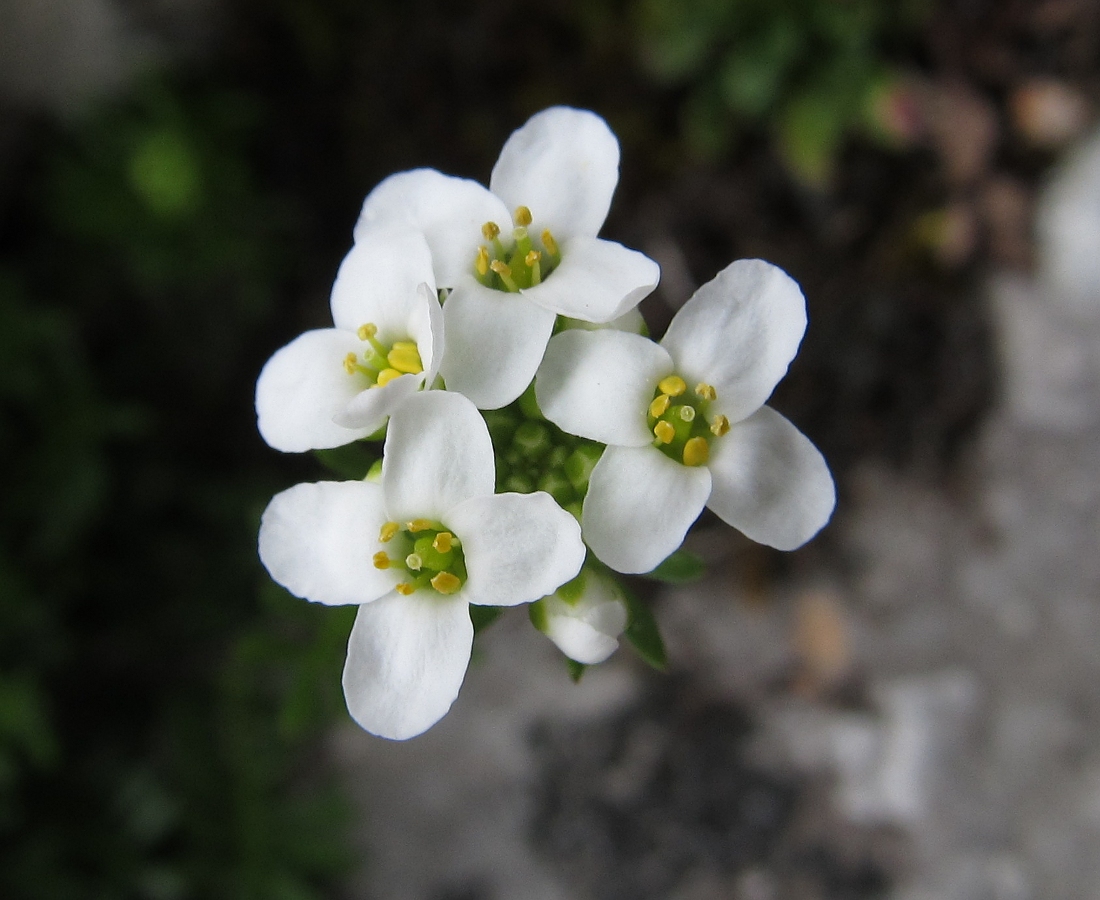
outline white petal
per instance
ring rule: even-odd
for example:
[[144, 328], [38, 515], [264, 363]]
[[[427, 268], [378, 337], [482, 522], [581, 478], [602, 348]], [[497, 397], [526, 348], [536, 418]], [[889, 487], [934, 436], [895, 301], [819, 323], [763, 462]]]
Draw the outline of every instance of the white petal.
[[506, 233], [511, 226], [511, 212], [499, 198], [477, 182], [445, 175], [432, 169], [419, 169], [393, 175], [381, 182], [366, 198], [354, 232], [356, 241], [362, 240], [366, 234], [378, 227], [408, 227], [423, 233], [431, 249], [436, 281], [439, 287], [454, 287], [461, 274], [472, 271], [477, 248], [482, 241], [481, 228], [487, 221], [495, 221]]
[[673, 370], [671, 356], [657, 344], [639, 335], [609, 329], [590, 331], [576, 329], [563, 332], [551, 338], [536, 378], [536, 399], [545, 417], [566, 432], [603, 443], [630, 446], [645, 446], [654, 440], [645, 419], [658, 382]]
[[357, 394], [335, 418], [337, 424], [349, 428], [357, 428], [372, 433], [383, 426], [388, 418], [406, 398], [417, 392], [424, 383], [424, 374], [404, 374], [380, 387], [372, 387]]
[[796, 354], [806, 327], [805, 300], [796, 282], [780, 269], [756, 259], [735, 261], [697, 291], [675, 316], [661, 344], [671, 353], [679, 373], [692, 382], [704, 381], [718, 389], [717, 410], [735, 422], [751, 414], [766, 401]]
[[510, 606], [537, 600], [576, 576], [585, 558], [585, 549], [577, 521], [543, 491], [530, 494], [498, 494], [471, 499], [449, 511], [445, 523], [462, 542], [468, 578], [459, 595], [469, 604]]
[[440, 372], [449, 391], [456, 391], [468, 397], [481, 409], [495, 409], [506, 405], [520, 396], [533, 379], [552, 331], [555, 319], [554, 313], [533, 304], [519, 294], [502, 292], [486, 288], [469, 277], [446, 300], [443, 309], [446, 332], [446, 346]]
[[429, 591], [419, 591], [407, 597], [395, 592], [359, 609], [351, 634], [343, 676], [343, 687], [348, 710], [358, 724], [372, 734], [395, 740], [405, 740], [424, 732], [445, 715], [458, 695], [471, 654], [473, 631], [467, 604], [455, 598], [443, 598]]
[[534, 115], [507, 140], [491, 175], [490, 188], [512, 210], [524, 204], [532, 211], [534, 229], [549, 228], [557, 239], [580, 235], [596, 236], [606, 218], [619, 175], [619, 143], [603, 119], [591, 112], [563, 107], [554, 107]]
[[605, 661], [618, 647], [618, 638], [626, 628], [628, 617], [627, 609], [617, 585], [610, 578], [588, 569], [584, 574], [585, 582], [583, 596], [574, 604], [567, 603], [555, 593], [542, 600], [545, 623], [544, 632], [566, 656], [580, 663], [591, 665]]
[[805, 543], [827, 523], [835, 506], [835, 487], [826, 462], [814, 445], [786, 419], [769, 407], [763, 407], [747, 419], [733, 426], [728, 434], [711, 442], [710, 467], [714, 484], [708, 506], [722, 519], [754, 540], [782, 550], [791, 550]]
[[430, 390], [439, 371], [445, 346], [445, 328], [442, 309], [436, 292], [425, 283], [419, 286], [422, 303], [414, 311], [409, 324], [410, 337], [416, 342], [425, 371], [425, 384]]
[[561, 315], [596, 323], [606, 323], [621, 316], [633, 308], [657, 286], [660, 275], [659, 266], [643, 254], [617, 243], [583, 235], [561, 243], [561, 263], [542, 283], [521, 292], [534, 302]]
[[584, 539], [599, 559], [617, 571], [633, 574], [649, 572], [681, 545], [687, 531], [704, 508], [711, 489], [711, 474], [705, 466], [689, 467], [674, 461], [652, 446], [639, 448], [608, 446], [593, 470], [583, 508], [582, 521]]
[[266, 442], [278, 451], [293, 452], [338, 447], [367, 436], [372, 429], [343, 427], [334, 421], [353, 398], [370, 385], [364, 376], [347, 374], [343, 361], [348, 353], [358, 353], [362, 345], [354, 334], [337, 329], [323, 329], [304, 333], [274, 354], [265, 365], [257, 381], [255, 404], [259, 431]]
[[495, 482], [494, 454], [487, 427], [478, 411], [466, 397], [449, 391], [426, 391], [409, 396], [391, 416], [383, 453], [382, 481], [388, 513], [396, 522], [422, 518], [439, 521], [447, 511], [467, 499], [493, 493]]
[[330, 304], [335, 326], [354, 332], [362, 325], [369, 322], [378, 326], [378, 338], [386, 344], [409, 338], [409, 320], [415, 309], [424, 303], [419, 287], [424, 282], [434, 291], [435, 280], [433, 274], [431, 252], [423, 236], [417, 232], [386, 229], [372, 232], [357, 242], [341, 263], [332, 291]]
[[382, 490], [378, 485], [360, 481], [301, 483], [276, 495], [269, 504], [262, 517], [259, 535], [259, 552], [261, 560], [273, 579], [297, 596], [326, 605], [361, 604], [375, 600], [392, 590], [398, 579], [392, 571], [375, 569], [372, 558], [382, 547], [378, 539], [381, 526], [386, 520]]

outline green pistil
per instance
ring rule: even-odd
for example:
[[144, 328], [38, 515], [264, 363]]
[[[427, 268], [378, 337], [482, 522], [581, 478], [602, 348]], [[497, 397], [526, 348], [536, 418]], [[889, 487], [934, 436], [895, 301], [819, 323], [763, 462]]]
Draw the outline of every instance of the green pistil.
[[380, 536], [384, 549], [375, 555], [374, 564], [377, 568], [400, 570], [406, 574], [396, 587], [400, 593], [408, 595], [422, 589], [443, 595], [453, 594], [461, 589], [468, 577], [462, 547], [457, 537], [440, 523], [422, 520], [404, 523], [404, 527], [396, 523], [386, 523]]

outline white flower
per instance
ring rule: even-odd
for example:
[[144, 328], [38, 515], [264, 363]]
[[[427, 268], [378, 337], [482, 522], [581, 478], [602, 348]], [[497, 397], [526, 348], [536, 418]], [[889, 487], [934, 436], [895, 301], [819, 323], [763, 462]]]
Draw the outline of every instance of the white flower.
[[441, 371], [448, 389], [468, 395], [480, 409], [499, 408], [515, 400], [532, 381], [558, 315], [602, 324], [626, 314], [656, 286], [660, 272], [656, 264], [640, 253], [596, 237], [606, 217], [618, 179], [619, 145], [603, 119], [590, 112], [556, 106], [537, 114], [509, 137], [493, 170], [488, 190], [475, 182], [424, 169], [395, 174], [378, 185], [366, 199], [355, 232], [357, 241], [381, 227], [396, 224], [423, 232], [431, 248], [438, 287], [452, 289], [443, 306], [449, 344]]
[[607, 659], [618, 647], [618, 638], [627, 626], [628, 612], [621, 589], [615, 580], [605, 573], [586, 566], [577, 577], [531, 607], [531, 620], [567, 657], [584, 664], [597, 664]]
[[469, 660], [473, 633], [468, 604], [507, 606], [535, 601], [576, 576], [586, 555], [577, 522], [545, 493], [494, 494], [494, 454], [485, 423], [470, 401], [452, 392], [432, 391], [410, 396], [391, 417], [387, 431], [380, 483], [359, 481], [300, 484], [275, 496], [264, 513], [259, 536], [260, 558], [273, 578], [296, 595], [323, 604], [361, 604], [349, 642], [343, 685], [350, 714], [365, 730], [390, 739], [406, 739], [426, 730], [447, 712], [458, 693]]
[[754, 540], [785, 550], [800, 546], [826, 524], [835, 505], [835, 486], [822, 455], [790, 422], [764, 404], [795, 355], [806, 326], [805, 301], [796, 283], [780, 269], [761, 260], [737, 260], [696, 292], [675, 317], [660, 345], [638, 335], [617, 331], [566, 331], [552, 338], [536, 380], [536, 397], [545, 417], [565, 431], [609, 445], [592, 472], [582, 514], [584, 538], [597, 557], [619, 572], [638, 573], [650, 571], [678, 547], [704, 506]]
[[433, 384], [443, 352], [443, 317], [437, 294], [430, 252], [423, 236], [413, 231], [379, 230], [357, 243], [342, 262], [333, 287], [330, 304], [335, 327], [306, 332], [275, 353], [262, 370], [255, 389], [259, 432], [271, 447], [288, 453], [337, 447], [365, 437], [378, 430], [405, 398]]

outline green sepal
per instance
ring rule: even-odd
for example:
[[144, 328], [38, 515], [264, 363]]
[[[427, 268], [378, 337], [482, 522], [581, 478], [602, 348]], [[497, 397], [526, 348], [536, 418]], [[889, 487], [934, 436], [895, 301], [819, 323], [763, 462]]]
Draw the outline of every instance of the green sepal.
[[568, 657], [564, 657], [571, 680], [575, 683], [579, 683], [584, 673], [588, 667], [587, 665], [576, 661]]
[[505, 607], [486, 606], [470, 604], [469, 609], [470, 618], [473, 624], [475, 635], [485, 629], [498, 619], [504, 611]]
[[643, 576], [661, 582], [671, 584], [685, 584], [697, 581], [705, 574], [706, 565], [702, 558], [691, 552], [680, 549], [671, 554], [654, 569]]
[[364, 479], [378, 458], [377, 449], [361, 441], [356, 441], [340, 447], [313, 451], [314, 456], [329, 470], [345, 479], [358, 480]]
[[656, 620], [648, 606], [624, 585], [620, 583], [621, 592], [629, 614], [628, 622], [624, 635], [645, 662], [660, 671], [665, 671], [667, 667], [666, 653]]

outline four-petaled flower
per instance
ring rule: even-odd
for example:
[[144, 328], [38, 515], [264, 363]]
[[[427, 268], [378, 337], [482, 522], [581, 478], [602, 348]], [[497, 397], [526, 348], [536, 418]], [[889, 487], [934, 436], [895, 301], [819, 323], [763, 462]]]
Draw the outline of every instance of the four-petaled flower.
[[494, 455], [487, 427], [472, 403], [457, 393], [434, 391], [412, 395], [390, 416], [380, 483], [361, 481], [300, 484], [275, 496], [263, 515], [259, 542], [261, 559], [273, 578], [296, 595], [322, 604], [360, 604], [351, 635], [342, 683], [351, 716], [367, 731], [390, 739], [406, 739], [425, 731], [447, 712], [459, 691], [470, 656], [473, 631], [468, 605], [510, 606], [538, 600], [577, 576], [586, 555], [578, 523], [546, 493], [494, 494]]
[[660, 345], [636, 334], [610, 330], [562, 332], [550, 341], [536, 379], [536, 397], [545, 417], [565, 431], [609, 445], [592, 472], [582, 514], [583, 538], [598, 558], [619, 572], [649, 572], [681, 545], [686, 532], [705, 506], [753, 540], [786, 550], [802, 545], [828, 521], [835, 504], [835, 486], [822, 455], [789, 421], [764, 404], [795, 355], [806, 328], [805, 302], [797, 285], [785, 272], [761, 260], [737, 260], [696, 292], [676, 315]]
[[412, 227], [424, 235], [431, 249], [438, 287], [451, 290], [443, 305], [448, 344], [441, 370], [447, 389], [463, 393], [482, 409], [500, 408], [516, 399], [531, 382], [558, 315], [595, 323], [608, 323], [634, 308], [658, 283], [659, 267], [642, 254], [596, 236], [605, 220], [618, 179], [619, 144], [603, 120], [590, 112], [557, 106], [537, 114], [509, 137], [491, 174], [489, 190], [475, 182], [424, 169], [400, 173], [381, 182], [366, 199], [355, 230], [356, 240], [364, 240], [379, 227]]
[[288, 452], [334, 448], [365, 437], [377, 431], [403, 400], [435, 381], [443, 351], [443, 316], [437, 295], [430, 251], [422, 235], [412, 231], [378, 230], [358, 241], [341, 264], [331, 294], [331, 311], [335, 327], [308, 331], [275, 353], [263, 368], [255, 388], [259, 432], [271, 447]]

